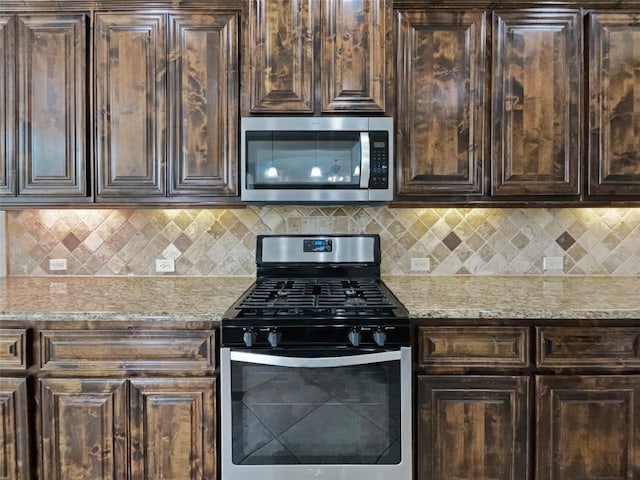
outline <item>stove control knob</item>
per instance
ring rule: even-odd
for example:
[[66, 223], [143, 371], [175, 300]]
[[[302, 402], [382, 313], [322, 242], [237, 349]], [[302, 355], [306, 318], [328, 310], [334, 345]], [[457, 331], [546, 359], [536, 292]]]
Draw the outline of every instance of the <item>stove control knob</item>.
[[348, 334], [348, 338], [352, 346], [357, 347], [359, 346], [361, 339], [361, 332], [356, 329], [357, 328], [353, 328]]
[[386, 341], [386, 334], [382, 329], [378, 328], [373, 334], [373, 339], [376, 344], [380, 347], [383, 347]]
[[256, 340], [257, 336], [256, 332], [251, 328], [248, 328], [244, 330], [243, 339], [244, 344], [248, 347], [252, 347], [254, 344]]
[[268, 340], [270, 344], [273, 348], [277, 347], [282, 337], [282, 334], [276, 330], [271, 330], [268, 334]]

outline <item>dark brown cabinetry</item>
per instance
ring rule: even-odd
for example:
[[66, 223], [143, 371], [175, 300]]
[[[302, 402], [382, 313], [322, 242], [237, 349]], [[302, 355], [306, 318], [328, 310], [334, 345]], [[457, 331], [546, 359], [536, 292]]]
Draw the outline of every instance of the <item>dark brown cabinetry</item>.
[[188, 202], [191, 196], [204, 203], [237, 196], [237, 123], [238, 119], [237, 66], [237, 15], [226, 13], [99, 13], [95, 15], [96, 141], [97, 197], [99, 202]]
[[[418, 327], [417, 431], [416, 440], [417, 480], [447, 480], [453, 478], [488, 478], [504, 480], [525, 480], [530, 478], [530, 421], [531, 409], [529, 404], [531, 381], [528, 376], [516, 373], [529, 365], [529, 330], [525, 327]], [[482, 373], [461, 375], [466, 369], [475, 369]]]
[[217, 477], [215, 332], [210, 325], [198, 324], [198, 328], [177, 328], [169, 326], [147, 326], [142, 322], [124, 322], [118, 326], [96, 320], [95, 328], [84, 330], [86, 324], [59, 320], [46, 327], [0, 329], [0, 478], [9, 480], [46, 479], [64, 480], [80, 478], [95, 479], [176, 479], [213, 480]]
[[446, 326], [444, 321], [437, 326], [419, 325], [417, 339], [417, 404], [416, 463], [417, 479], [486, 478], [515, 480], [532, 478], [537, 480], [612, 479], [627, 480], [640, 478], [640, 352], [640, 330], [637, 326], [591, 325], [536, 325], [536, 321], [519, 322], [527, 325]]
[[575, 4], [575, 8], [547, 8], [540, 6], [498, 6], [469, 1], [469, 8], [452, 8], [410, 0], [394, 1], [396, 16], [396, 44], [397, 151], [396, 199], [397, 203], [526, 204], [576, 205], [620, 200], [637, 202], [640, 192], [640, 146], [634, 120], [638, 115], [633, 96], [640, 38], [636, 12], [601, 11]]
[[588, 15], [589, 41], [589, 68], [588, 72], [589, 90], [589, 140], [588, 147], [589, 169], [589, 194], [597, 198], [633, 196], [640, 196], [640, 129], [639, 125], [640, 111], [635, 98], [640, 78], [637, 66], [640, 62], [640, 29], [637, 12], [593, 12]]
[[88, 179], [86, 116], [88, 106], [87, 85], [87, 64], [88, 52], [86, 43], [88, 19], [85, 14], [31, 14], [0, 17], [0, 97], [3, 101], [0, 110], [0, 124], [4, 137], [0, 144], [0, 196], [3, 203], [65, 203], [86, 202], [91, 200]]
[[566, 479], [636, 479], [640, 477], [640, 375], [627, 376], [617, 375], [587, 376], [572, 375], [568, 376], [536, 376], [536, 397], [538, 445], [537, 450], [537, 480]]
[[302, 113], [347, 111], [352, 112], [385, 112], [387, 74], [389, 49], [386, 44], [391, 17], [391, 3], [386, 0], [325, 0], [321, 2], [314, 0], [296, 0], [288, 2], [265, 0], [245, 0], [246, 22], [243, 37], [244, 48], [247, 53], [245, 64], [245, 96], [243, 113]]
[[28, 420], [29, 416], [28, 397], [26, 348], [27, 330], [16, 328], [14, 329], [0, 329], [0, 480], [20, 480], [30, 478], [30, 440]]
[[485, 47], [485, 13], [478, 11], [460, 13], [454, 12], [399, 10], [396, 17], [397, 50], [397, 135], [396, 158], [398, 166], [397, 197], [425, 196], [479, 195], [483, 192], [482, 173], [484, 147]]
[[418, 375], [418, 422], [417, 479], [445, 480], [455, 478], [482, 478], [520, 480], [528, 480], [529, 396], [529, 379], [525, 377], [500, 377], [476, 375], [470, 376]]
[[492, 98], [492, 170], [491, 193], [496, 196], [519, 195], [578, 195], [580, 191], [579, 173], [581, 121], [581, 16], [579, 11], [563, 11], [556, 9], [528, 12], [494, 12], [492, 36], [493, 79]]

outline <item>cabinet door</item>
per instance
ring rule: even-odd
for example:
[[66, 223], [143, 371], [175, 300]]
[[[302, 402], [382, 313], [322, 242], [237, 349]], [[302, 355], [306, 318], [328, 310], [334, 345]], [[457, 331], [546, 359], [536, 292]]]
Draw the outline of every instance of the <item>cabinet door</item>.
[[494, 13], [493, 24], [493, 70], [495, 80], [493, 90], [492, 167], [492, 195], [578, 195], [580, 191], [579, 173], [581, 126], [581, 17], [578, 11], [540, 11]]
[[589, 110], [589, 195], [640, 195], [640, 108], [638, 89], [640, 82], [640, 72], [637, 67], [640, 62], [640, 25], [637, 20], [637, 14], [629, 13], [594, 13], [589, 16]]
[[529, 478], [529, 379], [524, 377], [471, 376], [418, 376], [418, 399], [417, 452], [418, 480], [485, 479], [504, 480], [525, 480]]
[[482, 12], [452, 13], [432, 11], [424, 12], [400, 11], [397, 15], [397, 119], [398, 197], [437, 195], [478, 194], [482, 192], [481, 173], [483, 153], [483, 130], [485, 82], [484, 78], [485, 38], [485, 17]]
[[15, 127], [14, 122], [15, 110], [14, 97], [15, 21], [13, 16], [0, 15], [0, 131], [2, 135], [0, 139], [0, 197], [15, 196], [16, 192], [15, 178], [16, 166], [16, 159], [14, 147], [15, 137], [14, 133]]
[[127, 430], [126, 385], [124, 380], [106, 379], [42, 379], [40, 383], [39, 408], [40, 412], [42, 443], [42, 464], [40, 470], [43, 479], [67, 480], [69, 479], [114, 480], [127, 478], [126, 453]]
[[386, 60], [386, 40], [387, 30], [391, 21], [391, 0], [326, 0], [322, 3], [321, 68], [320, 72], [321, 88], [322, 112], [349, 111], [385, 112]]
[[237, 46], [237, 15], [213, 15], [181, 14], [170, 16], [170, 45], [169, 82], [170, 114], [169, 195], [233, 196], [237, 194], [238, 55]]
[[97, 193], [99, 197], [134, 197], [138, 198], [164, 196], [165, 190], [166, 71], [165, 15], [150, 13], [97, 13], [95, 17], [95, 99], [97, 182]]
[[86, 119], [86, 50], [85, 40], [87, 33], [85, 15], [31, 15], [18, 17], [17, 38], [17, 55], [18, 135], [17, 139], [18, 163], [18, 194], [23, 197], [34, 196], [87, 196], [86, 141], [85, 123]]
[[2, 376], [0, 380], [0, 480], [21, 480], [31, 478], [30, 474], [28, 426], [28, 410], [27, 387], [25, 378], [10, 378]]
[[314, 0], [293, 0], [286, 2], [270, 0], [249, 0], [248, 24], [244, 36], [245, 51], [248, 52], [247, 67], [250, 104], [248, 109], [252, 112], [314, 112], [314, 56], [315, 30], [318, 22], [321, 2]]
[[216, 439], [215, 380], [211, 378], [158, 378], [156, 379], [131, 379], [130, 396], [131, 448], [130, 455], [132, 478], [153, 480], [190, 479], [216, 479]]
[[596, 480], [640, 480], [640, 376], [631, 376], [542, 376], [536, 378], [537, 426], [537, 457], [536, 480], [567, 479]]

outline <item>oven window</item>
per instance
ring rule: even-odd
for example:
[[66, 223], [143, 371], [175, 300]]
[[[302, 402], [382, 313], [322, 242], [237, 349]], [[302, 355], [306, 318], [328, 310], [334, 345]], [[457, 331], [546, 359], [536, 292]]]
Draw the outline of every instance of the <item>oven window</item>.
[[328, 186], [338, 188], [347, 188], [359, 185], [361, 153], [359, 132], [252, 132], [246, 134], [247, 150], [247, 187], [256, 188], [273, 188], [279, 186], [290, 188], [324, 188]]
[[400, 384], [400, 360], [362, 365], [326, 368], [297, 368], [270, 366], [231, 361], [232, 405], [232, 461], [238, 465], [315, 464], [399, 464], [401, 460], [400, 421], [401, 390]]

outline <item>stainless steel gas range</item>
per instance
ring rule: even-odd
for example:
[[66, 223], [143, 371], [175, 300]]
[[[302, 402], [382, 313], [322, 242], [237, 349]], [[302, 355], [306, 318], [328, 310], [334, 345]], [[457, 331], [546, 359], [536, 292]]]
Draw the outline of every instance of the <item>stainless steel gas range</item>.
[[411, 442], [411, 358], [409, 321], [407, 311], [380, 278], [380, 238], [376, 235], [282, 235], [257, 237], [257, 280], [226, 313], [221, 323], [221, 434], [222, 477], [226, 480], [303, 480], [307, 479], [354, 480], [409, 480], [412, 475]]

